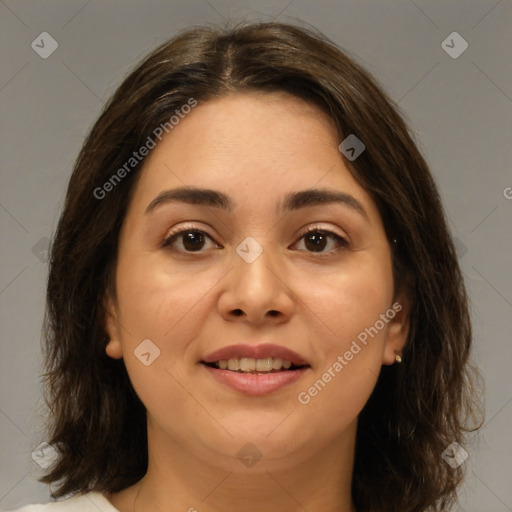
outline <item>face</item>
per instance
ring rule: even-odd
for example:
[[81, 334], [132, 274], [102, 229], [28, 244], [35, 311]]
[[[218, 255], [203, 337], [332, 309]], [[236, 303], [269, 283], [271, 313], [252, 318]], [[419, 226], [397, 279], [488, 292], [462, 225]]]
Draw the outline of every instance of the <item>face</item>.
[[149, 153], [137, 182], [120, 235], [116, 279], [116, 297], [110, 297], [106, 326], [111, 339], [106, 349], [109, 357], [123, 358], [135, 390], [148, 410], [148, 439], [164, 439], [204, 461], [213, 461], [230, 470], [245, 470], [237, 458], [241, 449], [262, 457], [255, 469], [266, 470], [293, 464], [326, 450], [339, 448], [373, 390], [382, 364], [392, 364], [407, 336], [406, 303], [394, 294], [391, 251], [376, 204], [348, 171], [338, 148], [340, 141], [332, 124], [319, 109], [287, 94], [235, 94], [199, 104]]

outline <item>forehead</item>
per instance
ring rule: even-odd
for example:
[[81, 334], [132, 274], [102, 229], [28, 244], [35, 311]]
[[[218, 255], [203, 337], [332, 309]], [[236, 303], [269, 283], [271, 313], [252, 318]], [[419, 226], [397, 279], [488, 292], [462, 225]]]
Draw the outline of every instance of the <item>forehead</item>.
[[147, 157], [142, 169], [134, 199], [144, 207], [163, 190], [177, 187], [190, 186], [222, 190], [232, 198], [235, 206], [252, 205], [261, 208], [272, 202], [274, 207], [280, 196], [298, 189], [331, 188], [351, 194], [367, 205], [369, 210], [375, 209], [371, 198], [357, 183], [343, 161], [338, 147], [340, 142], [333, 122], [316, 106], [285, 93], [238, 93], [201, 103], [179, 121]]
[[277, 157], [291, 161], [298, 160], [308, 154], [313, 155], [312, 149], [320, 143], [325, 148], [337, 144], [337, 135], [333, 125], [327, 116], [317, 107], [285, 93], [237, 93], [201, 103], [178, 123], [159, 145], [151, 156], [180, 152], [180, 159], [183, 163], [205, 159], [222, 159], [223, 163], [243, 164], [250, 161], [253, 167], [256, 163], [254, 157], [263, 165], [268, 165]]

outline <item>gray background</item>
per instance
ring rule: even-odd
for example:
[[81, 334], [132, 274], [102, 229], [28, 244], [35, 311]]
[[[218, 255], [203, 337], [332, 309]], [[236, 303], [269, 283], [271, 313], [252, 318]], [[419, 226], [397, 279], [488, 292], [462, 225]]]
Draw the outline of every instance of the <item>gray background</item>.
[[[101, 2], [97, 0], [49, 1], [0, 0], [1, 29], [1, 182], [0, 211], [2, 259], [0, 290], [2, 339], [0, 424], [1, 434], [0, 507], [4, 510], [29, 502], [48, 501], [48, 489], [34, 480], [42, 471], [31, 458], [31, 451], [44, 439], [40, 385], [40, 332], [44, 306], [44, 291], [47, 268], [44, 249], [55, 228], [73, 163], [87, 133], [111, 93], [140, 57], [184, 27], [205, 22], [222, 23], [227, 19], [302, 21], [318, 28], [354, 55], [374, 74], [400, 106], [412, 126], [441, 190], [472, 302], [475, 337], [474, 358], [485, 376], [486, 423], [479, 434], [468, 436], [467, 479], [460, 494], [462, 510], [494, 512], [512, 511], [510, 425], [512, 421], [510, 365], [511, 359], [512, 278], [511, 261], [512, 180], [510, 150], [512, 139], [512, 76], [510, 56], [512, 48], [512, 2], [508, 0], [429, 1], [425, 0], [333, 1], [278, 0], [274, 2], [217, 0]], [[468, 42], [468, 49], [454, 60], [444, 51], [440, 43], [455, 30]], [[48, 59], [42, 59], [31, 47], [31, 43], [46, 30], [60, 45]]]

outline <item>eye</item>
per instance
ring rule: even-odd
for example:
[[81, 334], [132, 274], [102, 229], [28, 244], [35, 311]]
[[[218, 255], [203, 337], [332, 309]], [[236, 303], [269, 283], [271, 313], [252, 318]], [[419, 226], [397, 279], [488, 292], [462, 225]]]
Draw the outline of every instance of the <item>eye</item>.
[[[337, 251], [348, 247], [348, 242], [342, 237], [331, 231], [318, 228], [319, 227], [312, 226], [302, 235], [298, 243], [302, 242], [308, 252], [325, 253]], [[327, 250], [325, 250], [330, 244], [331, 248]]]
[[202, 250], [209, 241], [216, 247], [220, 248], [221, 246], [215, 242], [206, 232], [196, 229], [183, 229], [168, 236], [163, 243], [163, 247], [168, 247], [177, 252], [204, 252]]

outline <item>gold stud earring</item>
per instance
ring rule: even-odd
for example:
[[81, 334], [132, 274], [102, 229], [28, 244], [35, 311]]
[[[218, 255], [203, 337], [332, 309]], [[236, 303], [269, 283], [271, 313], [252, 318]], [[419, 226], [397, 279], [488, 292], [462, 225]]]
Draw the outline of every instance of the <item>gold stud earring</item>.
[[402, 361], [402, 360], [401, 356], [397, 354], [395, 357], [396, 364], [397, 363], [401, 363]]

